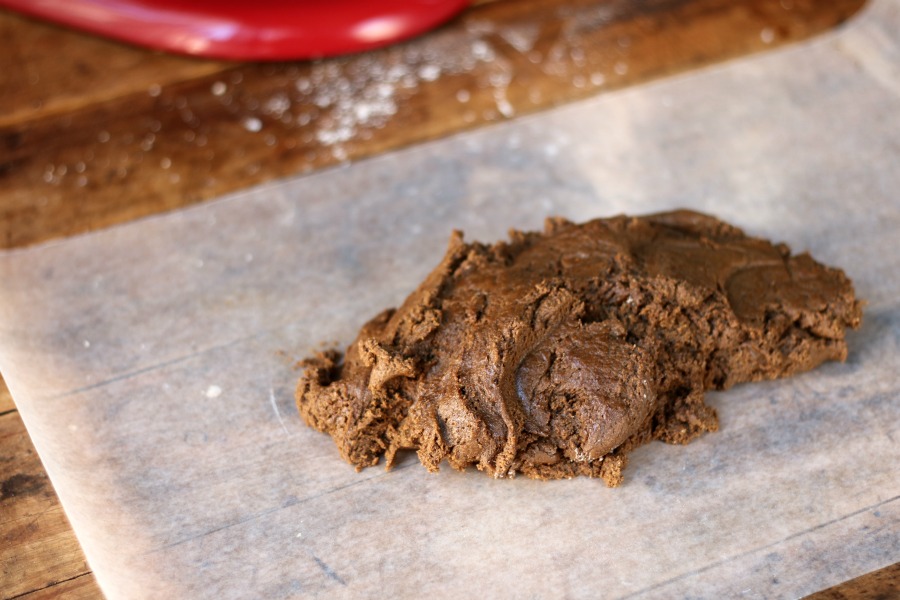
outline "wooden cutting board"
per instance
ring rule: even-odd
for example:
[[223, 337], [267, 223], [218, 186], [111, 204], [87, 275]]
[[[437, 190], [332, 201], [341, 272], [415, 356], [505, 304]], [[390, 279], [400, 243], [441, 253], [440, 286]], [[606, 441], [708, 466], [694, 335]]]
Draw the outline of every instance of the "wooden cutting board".
[[14, 247], [97, 228], [201, 201], [277, 177], [315, 170], [541, 110], [573, 100], [805, 39], [843, 23], [863, 6], [863, 0], [571, 0], [501, 0], [475, 6], [453, 22], [423, 38], [377, 52], [316, 63], [240, 64], [185, 59], [123, 46], [0, 12], [0, 166], [0, 247]]

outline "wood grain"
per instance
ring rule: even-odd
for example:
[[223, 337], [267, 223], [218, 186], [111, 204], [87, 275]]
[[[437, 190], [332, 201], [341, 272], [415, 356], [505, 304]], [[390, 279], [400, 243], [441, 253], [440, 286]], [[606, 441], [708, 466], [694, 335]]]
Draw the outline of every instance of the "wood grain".
[[48, 589], [65, 581], [68, 587], [53, 590], [53, 597], [59, 597], [66, 589], [86, 597], [100, 597], [81, 549], [17, 411], [0, 415], [0, 582], [0, 597], [11, 598], [38, 591], [49, 593]]
[[33, 517], [40, 515], [58, 505], [55, 494], [17, 411], [12, 411], [0, 416], [0, 504], [3, 508], [0, 518], [0, 526], [6, 526], [15, 522], [22, 523]]
[[80, 109], [120, 98], [139, 91], [146, 92], [151, 85], [168, 86], [226, 69], [227, 64], [152, 53], [57, 27], [46, 25], [6, 12], [0, 12], [0, 44], [4, 49], [0, 64], [3, 68], [0, 90], [0, 127], [28, 122], [38, 118], [57, 118]]
[[819, 592], [809, 596], [804, 600], [895, 600], [900, 598], [900, 562]]
[[19, 596], [15, 600], [54, 600], [58, 599], [73, 600], [96, 600], [103, 597], [99, 587], [92, 573], [87, 573], [60, 582]]
[[807, 38], [842, 23], [861, 7], [863, 0], [611, 0], [599, 4], [592, 0], [509, 0], [480, 5], [431, 35], [383, 50], [324, 62], [273, 64], [204, 63], [135, 50], [105, 41], [73, 39], [74, 34], [2, 14], [0, 32], [19, 48], [39, 48], [49, 40], [74, 51], [60, 62], [18, 51], [0, 56], [0, 89], [24, 91], [7, 94], [0, 103], [5, 119], [0, 125], [0, 247], [22, 246], [86, 231], [202, 201], [269, 180], [328, 167], [633, 84]]
[[15, 410], [15, 406], [10, 393], [1, 375], [0, 377], [0, 416], [8, 412]]

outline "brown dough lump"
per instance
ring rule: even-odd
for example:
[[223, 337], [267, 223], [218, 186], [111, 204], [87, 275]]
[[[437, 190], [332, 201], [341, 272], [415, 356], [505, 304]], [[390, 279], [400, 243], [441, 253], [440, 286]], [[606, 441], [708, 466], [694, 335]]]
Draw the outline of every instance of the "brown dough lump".
[[440, 264], [398, 309], [385, 310], [364, 326], [343, 357], [333, 350], [308, 360], [295, 394], [300, 414], [309, 426], [333, 436], [343, 457], [359, 469], [377, 464], [383, 454], [390, 468], [399, 450], [414, 449], [427, 469], [435, 472], [444, 460], [460, 471], [472, 465], [498, 479], [520, 473], [536, 479], [602, 477], [610, 487], [620, 484], [627, 451], [652, 440], [682, 444], [718, 427], [716, 412], [702, 400], [705, 390], [725, 389], [737, 383], [777, 378], [810, 369], [827, 360], [846, 358], [845, 328], [859, 326], [862, 309], [844, 272], [818, 264], [807, 253], [792, 256], [788, 247], [749, 237], [739, 229], [706, 215], [684, 210], [636, 218], [620, 216], [577, 225], [562, 219], [548, 219], [543, 233], [511, 231], [510, 241], [493, 244], [465, 243], [456, 231]]

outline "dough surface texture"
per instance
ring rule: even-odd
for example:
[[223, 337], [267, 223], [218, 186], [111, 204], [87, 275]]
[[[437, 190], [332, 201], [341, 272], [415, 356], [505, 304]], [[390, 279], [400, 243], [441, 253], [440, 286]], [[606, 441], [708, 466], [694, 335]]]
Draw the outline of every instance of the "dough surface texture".
[[496, 478], [524, 475], [540, 479], [598, 476], [611, 486], [620, 484], [628, 450], [653, 440], [682, 444], [718, 427], [717, 413], [703, 402], [704, 392], [744, 382], [778, 378], [809, 370], [825, 361], [846, 359], [845, 329], [859, 326], [862, 308], [844, 272], [818, 264], [807, 254], [792, 255], [786, 246], [747, 236], [739, 229], [704, 214], [684, 210], [641, 217], [618, 216], [577, 225], [562, 219], [548, 219], [544, 232], [510, 232], [510, 240], [489, 245], [463, 242], [462, 233], [454, 232], [444, 259], [399, 308], [386, 310], [365, 324], [344, 355], [330, 351], [308, 360], [295, 394], [300, 414], [308, 425], [333, 437], [342, 456], [359, 469], [377, 464], [383, 455], [389, 467], [400, 450], [415, 450], [424, 467], [435, 472], [443, 461], [458, 470], [472, 466]]

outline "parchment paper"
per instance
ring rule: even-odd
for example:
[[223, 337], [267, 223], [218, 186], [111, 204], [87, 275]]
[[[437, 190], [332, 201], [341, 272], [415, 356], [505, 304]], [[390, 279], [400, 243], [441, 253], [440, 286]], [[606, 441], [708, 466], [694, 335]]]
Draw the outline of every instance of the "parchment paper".
[[[339, 169], [278, 183], [193, 209], [0, 256], [0, 367], [104, 592], [115, 598], [381, 597], [786, 598], [803, 595], [900, 560], [900, 425], [898, 345], [900, 334], [900, 1], [880, 0], [846, 30], [809, 44], [607, 96]], [[790, 380], [748, 385], [711, 397], [721, 416], [721, 430], [683, 448], [655, 443], [633, 454], [623, 487], [610, 490], [598, 481], [492, 480], [479, 473], [426, 473], [411, 456], [389, 474], [378, 467], [358, 473], [341, 461], [330, 439], [303, 426], [293, 405], [294, 361], [331, 340], [345, 346], [363, 322], [385, 306], [396, 305], [439, 260], [451, 228], [463, 228], [469, 239], [496, 240], [510, 227], [536, 228], [553, 213], [578, 220], [624, 212], [637, 214], [680, 206], [704, 210], [845, 269], [868, 302], [863, 329], [850, 336], [851, 359]]]

